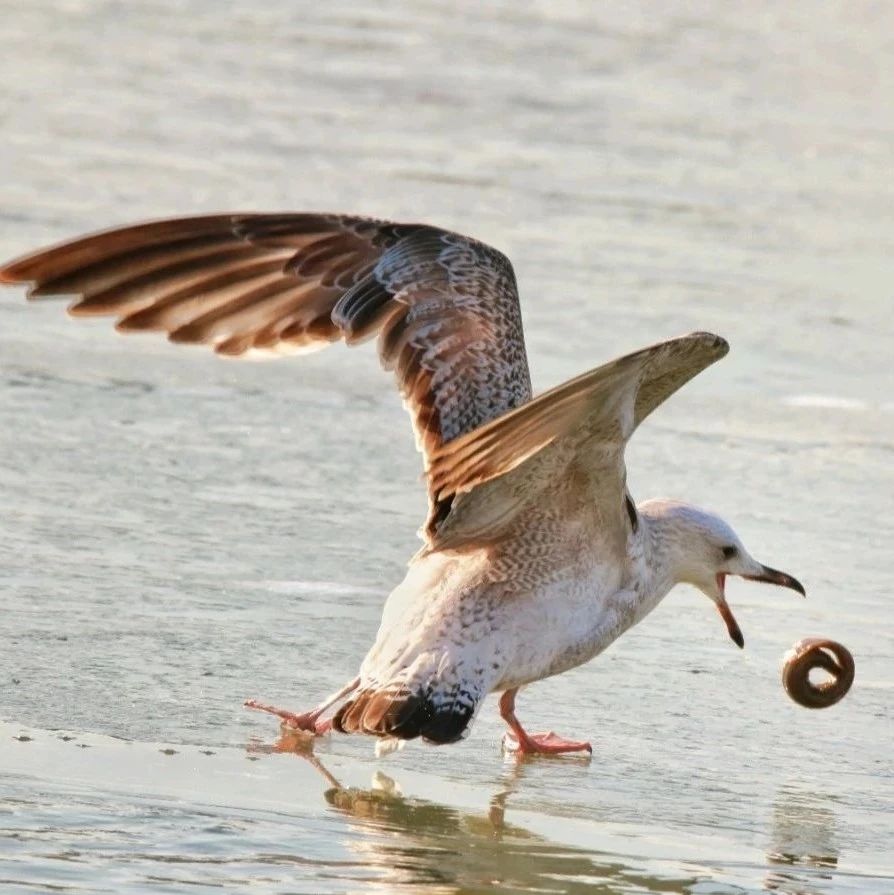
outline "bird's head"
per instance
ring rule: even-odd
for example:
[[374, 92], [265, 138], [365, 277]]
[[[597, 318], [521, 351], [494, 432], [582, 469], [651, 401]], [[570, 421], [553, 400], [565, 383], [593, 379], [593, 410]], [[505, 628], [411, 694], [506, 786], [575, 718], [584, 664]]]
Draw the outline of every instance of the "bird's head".
[[727, 577], [731, 575], [752, 581], [774, 584], [794, 590], [806, 596], [804, 588], [793, 576], [762, 564], [751, 556], [729, 524], [713, 513], [686, 504], [662, 500], [647, 502], [640, 509], [654, 526], [659, 539], [659, 550], [666, 553], [674, 583], [688, 583], [694, 585], [713, 601], [725, 623], [730, 637], [740, 647], [744, 647], [744, 639], [740, 628], [726, 600], [725, 585]]

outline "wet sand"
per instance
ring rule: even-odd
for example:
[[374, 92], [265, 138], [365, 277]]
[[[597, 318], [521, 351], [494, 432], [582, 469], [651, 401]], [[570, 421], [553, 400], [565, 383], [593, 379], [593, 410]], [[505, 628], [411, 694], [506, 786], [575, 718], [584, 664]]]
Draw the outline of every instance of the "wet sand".
[[[518, 706], [530, 726], [593, 739], [594, 760], [505, 764], [494, 704], [486, 704], [469, 740], [445, 750], [415, 747], [377, 763], [367, 742], [335, 737], [316, 752], [341, 789], [299, 757], [246, 751], [275, 741], [275, 724], [240, 707], [247, 696], [303, 709], [353, 675], [375, 632], [384, 595], [400, 580], [424, 512], [418, 460], [399, 400], [370, 347], [266, 364], [236, 364], [154, 339], [116, 336], [107, 322], [67, 321], [60, 302], [25, 303], [14, 289], [0, 296], [0, 871], [4, 894], [67, 887], [71, 892], [244, 891], [515, 891], [882, 893], [894, 890], [894, 778], [890, 756], [894, 655], [890, 581], [894, 440], [894, 220], [891, 10], [873, 3], [619, 8], [594, 13], [583, 3], [453, 7], [431, 4], [283, 8], [76, 1], [0, 5], [2, 105], [0, 254], [4, 257], [86, 230], [146, 217], [237, 208], [342, 210], [437, 223], [484, 238], [509, 253], [517, 269], [534, 383], [540, 390], [626, 351], [697, 328], [729, 337], [732, 354], [682, 391], [638, 432], [627, 456], [633, 497], [681, 496], [724, 514], [758, 558], [803, 580], [809, 597], [732, 581], [729, 595], [747, 642], [737, 651], [706, 598], [682, 588], [596, 662], [524, 691]], [[828, 711], [808, 712], [787, 700], [778, 677], [783, 653], [804, 636], [832, 636], [854, 651], [858, 677], [847, 699]], [[405, 795], [370, 794], [377, 771], [395, 781]]]
[[785, 892], [793, 881], [823, 891], [831, 879], [850, 890], [882, 891], [887, 877], [839, 866], [834, 814], [822, 798], [795, 791], [780, 793], [773, 819], [777, 850], [764, 854], [721, 832], [674, 834], [664, 828], [515, 809], [516, 793], [525, 786], [526, 763], [511, 763], [493, 790], [445, 781], [405, 769], [393, 778], [375, 762], [349, 760], [320, 740], [314, 749], [305, 738], [287, 734], [270, 742], [250, 741], [245, 750], [124, 741], [99, 735], [37, 730], [4, 723], [0, 728], [0, 770], [6, 786], [1, 810], [3, 883], [81, 891], [92, 878], [91, 891], [199, 891], [246, 887], [320, 892], [434, 887], [434, 891], [659, 892], [723, 891], [712, 886], [718, 865], [724, 867], [726, 892], [747, 885], [763, 872], [766, 889]]

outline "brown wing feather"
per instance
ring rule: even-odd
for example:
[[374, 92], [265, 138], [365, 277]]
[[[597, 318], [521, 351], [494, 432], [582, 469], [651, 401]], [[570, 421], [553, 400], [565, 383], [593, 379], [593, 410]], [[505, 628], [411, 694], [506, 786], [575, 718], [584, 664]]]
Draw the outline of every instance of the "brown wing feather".
[[[0, 283], [30, 283], [29, 298], [63, 294], [78, 296], [69, 310], [75, 316], [104, 315], [115, 317], [119, 331], [163, 331], [173, 342], [211, 345], [220, 354], [237, 356], [256, 351], [279, 353], [322, 346], [342, 338], [351, 345], [377, 334], [383, 366], [394, 371], [428, 469], [431, 453], [529, 400], [531, 393], [514, 273], [506, 257], [477, 241], [432, 227], [336, 215], [284, 214], [224, 214], [149, 222], [93, 234], [14, 260], [0, 269]], [[443, 486], [436, 497], [430, 485], [430, 514], [424, 531], [429, 542], [451, 509], [453, 495]]]
[[726, 354], [729, 346], [720, 336], [699, 332], [652, 346], [622, 357], [562, 384], [483, 426], [433, 450], [430, 460], [430, 478], [435, 493], [461, 493], [510, 471], [547, 446], [564, 440], [566, 447], [580, 453], [595, 443], [611, 441], [622, 451], [633, 431], [652, 411], [696, 374]]
[[616, 506], [618, 521], [626, 515], [626, 476], [623, 450], [638, 425], [660, 404], [702, 370], [728, 353], [727, 341], [710, 333], [697, 332], [626, 355], [561, 385], [477, 429], [431, 450], [429, 469], [430, 486], [436, 498], [440, 495], [469, 495], [457, 504], [457, 514], [449, 519], [439, 534], [439, 545], [455, 547], [480, 534], [478, 527], [483, 519], [490, 519], [490, 534], [498, 536], [498, 528], [518, 510], [517, 501], [532, 502], [550, 482], [573, 475], [587, 479], [593, 501]]

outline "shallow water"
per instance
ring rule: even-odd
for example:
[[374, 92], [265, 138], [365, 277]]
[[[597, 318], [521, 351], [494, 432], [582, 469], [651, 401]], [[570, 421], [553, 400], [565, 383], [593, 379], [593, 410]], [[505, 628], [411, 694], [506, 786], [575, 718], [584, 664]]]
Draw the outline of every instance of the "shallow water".
[[[894, 773], [890, 755], [894, 653], [890, 584], [894, 474], [892, 71], [892, 11], [884, 4], [684, 5], [592, 12], [589, 4], [294, 6], [289, 11], [207, 3], [1, 3], [0, 256], [89, 229], [154, 215], [234, 208], [333, 209], [426, 220], [475, 234], [508, 251], [518, 270], [534, 384], [542, 389], [621, 352], [699, 327], [728, 336], [732, 354], [681, 392], [639, 432], [627, 456], [634, 496], [679, 495], [721, 511], [758, 557], [803, 579], [810, 598], [734, 582], [729, 591], [748, 644], [738, 652], [704, 598], [682, 589], [593, 664], [526, 690], [519, 707], [530, 726], [593, 738], [594, 760], [503, 762], [494, 705], [486, 706], [469, 741], [446, 749], [414, 747], [376, 762], [366, 741], [331, 739], [315, 749], [331, 780], [301, 756], [274, 753], [274, 726], [238, 706], [249, 695], [303, 708], [351, 676], [374, 634], [383, 597], [400, 578], [425, 508], [408, 422], [372, 350], [334, 350], [288, 363], [236, 364], [146, 338], [118, 338], [106, 322], [72, 324], [55, 301], [27, 306], [13, 290], [0, 301], [0, 716], [0, 884], [4, 891], [254, 891], [274, 892], [443, 891], [894, 893]], [[781, 656], [796, 639], [826, 634], [850, 646], [858, 662], [855, 689], [837, 708], [811, 713], [788, 702], [778, 681]]]

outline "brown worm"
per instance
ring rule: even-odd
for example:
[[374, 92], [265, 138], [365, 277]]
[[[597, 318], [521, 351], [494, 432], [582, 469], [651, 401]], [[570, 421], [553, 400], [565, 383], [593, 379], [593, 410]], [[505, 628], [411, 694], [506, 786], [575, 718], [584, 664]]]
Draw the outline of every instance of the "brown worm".
[[[782, 676], [783, 685], [790, 698], [800, 705], [809, 708], [824, 708], [833, 705], [842, 699], [850, 689], [855, 675], [855, 664], [852, 654], [841, 644], [835, 641], [819, 638], [806, 638], [796, 643], [785, 655]], [[825, 671], [833, 678], [816, 684], [810, 680], [810, 672], [817, 668]]]

